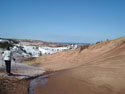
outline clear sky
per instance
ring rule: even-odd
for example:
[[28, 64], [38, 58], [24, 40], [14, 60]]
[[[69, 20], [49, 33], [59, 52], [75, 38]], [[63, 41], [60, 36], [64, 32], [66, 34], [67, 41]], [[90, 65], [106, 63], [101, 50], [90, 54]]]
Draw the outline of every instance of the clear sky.
[[125, 36], [125, 0], [0, 0], [0, 37], [9, 38], [34, 39], [48, 41], [55, 42], [77, 42], [94, 43], [94, 42], [108, 39], [112, 39], [120, 37]]

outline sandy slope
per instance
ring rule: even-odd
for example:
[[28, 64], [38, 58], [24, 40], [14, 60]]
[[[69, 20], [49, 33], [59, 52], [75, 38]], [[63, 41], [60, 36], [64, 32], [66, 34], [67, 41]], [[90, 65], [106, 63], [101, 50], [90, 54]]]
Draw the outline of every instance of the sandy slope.
[[124, 56], [125, 44], [125, 37], [124, 37], [114, 40], [104, 42], [94, 45], [92, 45], [88, 48], [80, 52], [80, 50], [79, 49], [75, 50], [66, 51], [59, 53], [54, 54], [52, 55], [42, 56], [39, 58], [33, 61], [29, 61], [31, 62], [38, 63], [39, 65], [39, 67], [44, 67], [45, 69], [54, 70], [58, 70], [67, 69], [83, 65], [84, 65], [88, 64], [86, 65], [93, 63], [91, 64], [95, 64], [92, 62], [96, 62], [97, 64], [97, 61], [104, 60], [108, 60], [110, 57], [112, 60], [113, 56], [115, 59], [115, 55], [116, 57], [121, 56], [118, 58], [122, 58], [120, 57]]
[[74, 68], [60, 73], [58, 75], [50, 77], [48, 82], [44, 87], [40, 85], [39, 85], [34, 89], [39, 93], [37, 94], [42, 94], [39, 92], [42, 92], [44, 94], [54, 94], [125, 94], [125, 37], [114, 40], [105, 42], [90, 46], [89, 48], [79, 53], [79, 50], [63, 52], [61, 53], [56, 53], [58, 54], [42, 57], [41, 57], [37, 60], [41, 60], [41, 65], [39, 66], [43, 66], [45, 68], [53, 70], [57, 70], [69, 68]]

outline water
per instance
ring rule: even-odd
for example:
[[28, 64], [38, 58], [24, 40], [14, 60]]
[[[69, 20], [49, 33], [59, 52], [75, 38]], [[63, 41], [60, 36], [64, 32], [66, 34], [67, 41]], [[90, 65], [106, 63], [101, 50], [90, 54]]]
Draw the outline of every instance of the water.
[[43, 87], [47, 84], [49, 77], [57, 74], [59, 72], [54, 72], [56, 73], [52, 73], [47, 75], [41, 76], [32, 80], [31, 81], [29, 87], [29, 94], [37, 94], [36, 90], [35, 92], [35, 87], [39, 85], [42, 87]]
[[86, 45], [91, 43], [81, 43], [69, 42], [55, 42], [61, 44], [73, 45], [71, 44], [76, 45]]

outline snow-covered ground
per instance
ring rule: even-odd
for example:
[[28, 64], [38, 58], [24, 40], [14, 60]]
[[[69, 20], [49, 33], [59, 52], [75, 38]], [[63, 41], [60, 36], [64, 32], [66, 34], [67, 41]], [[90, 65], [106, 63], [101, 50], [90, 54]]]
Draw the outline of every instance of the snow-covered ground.
[[[16, 53], [18, 53], [23, 56], [26, 57], [24, 56], [33, 57], [38, 57], [42, 55], [48, 54], [52, 54], [63, 51], [71, 49], [76, 49], [77, 47], [77, 45], [69, 45], [66, 47], [49, 47], [35, 46], [27, 46], [27, 42], [23, 42], [25, 43], [22, 42], [21, 43], [15, 44], [15, 45], [11, 50]], [[0, 42], [9, 42], [10, 44], [10, 41], [8, 40], [4, 40], [0, 39]], [[28, 44], [30, 44], [29, 42]]]
[[67, 47], [39, 47], [40, 52], [41, 50], [42, 55], [47, 54], [52, 54], [66, 50], [70, 49]]
[[20, 46], [22, 47], [15, 46], [13, 49], [13, 51], [17, 51], [23, 55], [25, 56], [38, 57], [42, 55], [51, 54], [52, 54], [63, 51], [71, 49], [76, 49], [76, 46], [71, 48], [72, 47], [43, 47], [29, 46]]

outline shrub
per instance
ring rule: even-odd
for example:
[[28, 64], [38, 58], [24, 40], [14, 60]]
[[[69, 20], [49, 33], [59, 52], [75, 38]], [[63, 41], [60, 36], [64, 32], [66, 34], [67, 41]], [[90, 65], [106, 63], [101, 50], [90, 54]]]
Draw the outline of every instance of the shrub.
[[80, 47], [80, 51], [78, 52], [82, 52], [81, 51], [88, 48], [90, 46], [88, 45], [81, 45]]
[[98, 44], [104, 41], [97, 41], [96, 44]]
[[2, 43], [0, 41], [0, 48], [5, 48], [12, 47], [15, 46], [11, 43], [6, 42]]

